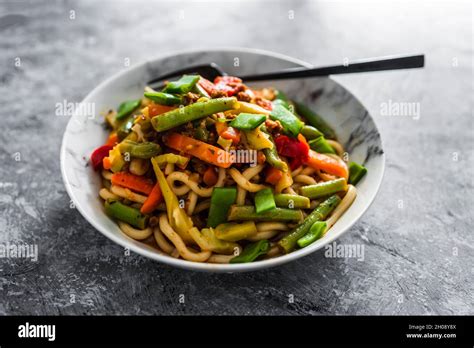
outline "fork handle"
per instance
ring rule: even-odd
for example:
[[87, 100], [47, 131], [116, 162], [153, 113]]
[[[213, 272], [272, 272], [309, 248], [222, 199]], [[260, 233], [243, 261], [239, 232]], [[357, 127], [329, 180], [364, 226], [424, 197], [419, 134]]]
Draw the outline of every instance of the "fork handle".
[[300, 78], [314, 77], [341, 74], [391, 70], [419, 68], [424, 66], [424, 55], [415, 55], [411, 56], [391, 57], [386, 57], [375, 59], [360, 60], [353, 63], [317, 68], [290, 68], [281, 71], [243, 76], [239, 76], [242, 80], [247, 81], [277, 80], [281, 79]]

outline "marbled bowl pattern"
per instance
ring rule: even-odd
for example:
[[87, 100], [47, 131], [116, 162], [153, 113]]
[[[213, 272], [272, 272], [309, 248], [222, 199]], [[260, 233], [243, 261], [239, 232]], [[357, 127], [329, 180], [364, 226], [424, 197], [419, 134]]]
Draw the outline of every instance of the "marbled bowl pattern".
[[68, 193], [83, 216], [97, 229], [109, 238], [123, 246], [150, 258], [175, 266], [189, 269], [220, 272], [249, 271], [278, 265], [311, 253], [339, 237], [355, 223], [365, 211], [373, 200], [382, 181], [385, 160], [379, 133], [373, 120], [367, 111], [351, 93], [330, 78], [315, 78], [298, 80], [259, 82], [256, 86], [273, 86], [284, 91], [292, 98], [304, 102], [324, 117], [335, 130], [339, 140], [350, 154], [350, 159], [364, 164], [368, 169], [368, 174], [358, 185], [358, 196], [350, 208], [324, 237], [306, 248], [278, 258], [248, 264], [226, 265], [194, 263], [161, 255], [149, 246], [125, 236], [114, 222], [104, 214], [102, 202], [97, 195], [101, 185], [100, 177], [88, 164], [88, 159], [93, 149], [103, 144], [107, 136], [100, 113], [116, 107], [123, 100], [137, 98], [142, 95], [144, 84], [151, 79], [163, 73], [194, 64], [214, 62], [221, 66], [231, 75], [235, 75], [276, 70], [296, 66], [310, 66], [307, 63], [277, 54], [255, 50], [239, 49], [219, 49], [221, 50], [198, 51], [179, 53], [156, 59], [126, 70], [99, 85], [82, 101], [87, 105], [95, 105], [95, 115], [76, 113], [71, 119], [65, 131], [61, 152], [61, 169]]

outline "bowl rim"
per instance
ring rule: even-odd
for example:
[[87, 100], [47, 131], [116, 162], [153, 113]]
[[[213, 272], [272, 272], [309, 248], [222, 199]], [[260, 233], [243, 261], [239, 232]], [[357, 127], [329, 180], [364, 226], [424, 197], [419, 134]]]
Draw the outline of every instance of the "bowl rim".
[[[74, 116], [72, 116], [65, 127], [60, 152], [60, 163], [61, 173], [66, 190], [70, 198], [79, 212], [93, 227], [115, 243], [138, 254], [159, 262], [178, 268], [197, 271], [218, 272], [225, 272], [229, 273], [253, 271], [277, 266], [306, 256], [322, 248], [345, 234], [365, 213], [372, 204], [379, 191], [385, 172], [385, 151], [381, 155], [381, 175], [373, 196], [367, 205], [361, 209], [347, 226], [338, 233], [329, 237], [324, 244], [317, 244], [277, 257], [252, 263], [224, 264], [201, 263], [174, 258], [136, 245], [127, 240], [122, 238], [110, 231], [88, 215], [83, 209], [76, 198], [66, 173], [65, 163], [67, 132]], [[219, 47], [193, 49], [187, 50], [173, 50], [141, 62], [125, 70], [117, 72], [97, 85], [82, 99], [81, 103], [109, 83], [125, 74], [129, 74], [155, 61], [186, 54], [196, 54], [204, 52], [239, 52], [252, 53], [281, 59], [310, 69], [313, 65], [305, 61], [284, 54], [255, 48], [225, 46]], [[327, 77], [347, 91], [368, 113], [380, 138], [381, 149], [384, 150], [383, 141], [375, 120], [365, 106], [351, 91], [330, 77]]]

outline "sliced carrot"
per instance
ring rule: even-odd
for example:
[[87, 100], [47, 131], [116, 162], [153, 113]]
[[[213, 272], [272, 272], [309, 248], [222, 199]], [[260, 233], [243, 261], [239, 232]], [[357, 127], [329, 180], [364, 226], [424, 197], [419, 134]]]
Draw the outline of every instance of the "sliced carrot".
[[118, 143], [119, 139], [118, 138], [118, 134], [114, 132], [115, 133], [111, 133], [105, 145], [114, 146]]
[[172, 110], [176, 108], [177, 107], [171, 106], [167, 106], [153, 103], [148, 106], [148, 112], [150, 117], [165, 113]]
[[266, 176], [265, 181], [273, 185], [276, 185], [280, 180], [282, 178], [283, 172], [273, 167], [269, 167], [266, 171]]
[[347, 181], [348, 175], [348, 171], [347, 166], [342, 160], [338, 160], [332, 157], [322, 154], [318, 153], [310, 149], [308, 158], [306, 162], [310, 167], [321, 170], [329, 174], [336, 175], [336, 176], [345, 178]]
[[239, 143], [240, 141], [240, 131], [232, 127], [228, 126], [225, 122], [219, 122], [218, 120], [215, 124], [218, 135], [225, 139], [232, 140], [232, 141], [234, 145]]
[[111, 168], [112, 164], [109, 157], [104, 157], [103, 160], [103, 168], [107, 170], [109, 170]]
[[232, 164], [232, 157], [230, 153], [224, 150], [196, 139], [176, 133], [172, 133], [164, 139], [165, 144], [169, 147], [178, 151], [180, 151], [198, 158], [213, 165], [228, 169]]
[[214, 167], [208, 167], [204, 173], [203, 175], [203, 179], [204, 183], [208, 186], [213, 186], [217, 183], [218, 179], [218, 177], [217, 175]]
[[142, 193], [149, 195], [154, 187], [154, 183], [149, 179], [129, 173], [125, 172], [118, 172], [112, 175], [111, 180], [112, 184], [121, 186]]
[[149, 195], [148, 197], [143, 204], [140, 210], [141, 214], [148, 214], [152, 212], [159, 204], [162, 200], [163, 197], [161, 189], [158, 183], [156, 183]]

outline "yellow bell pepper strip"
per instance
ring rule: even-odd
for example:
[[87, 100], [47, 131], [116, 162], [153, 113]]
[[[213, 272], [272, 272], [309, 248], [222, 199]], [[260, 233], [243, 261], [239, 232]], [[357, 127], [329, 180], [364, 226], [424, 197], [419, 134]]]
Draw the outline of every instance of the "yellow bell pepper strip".
[[304, 123], [300, 120], [291, 112], [281, 105], [273, 105], [273, 109], [270, 114], [270, 118], [273, 120], [278, 120], [281, 124], [283, 128], [284, 132], [285, 132], [292, 136], [296, 138], [300, 132], [304, 125]]
[[148, 159], [157, 155], [161, 152], [161, 148], [158, 144], [151, 142], [147, 142], [139, 143], [129, 140], [123, 140], [119, 145], [120, 153], [128, 153], [132, 158]]
[[193, 223], [190, 217], [186, 213], [179, 205], [179, 202], [177, 197], [171, 189], [168, 184], [168, 183], [155, 158], [152, 158], [151, 160], [155, 174], [163, 196], [166, 205], [168, 218], [169, 222], [171, 226], [181, 237], [186, 242], [192, 242], [193, 240], [190, 235], [190, 231], [193, 227]]
[[207, 227], [215, 227], [222, 223], [226, 222], [227, 216], [228, 211], [231, 205], [234, 204], [237, 196], [237, 187], [215, 187], [212, 192], [211, 201], [207, 223]]
[[303, 104], [295, 101], [294, 105], [297, 113], [301, 116], [311, 125], [316, 128], [323, 133], [326, 138], [331, 139], [335, 139], [336, 135], [334, 131], [327, 123], [323, 118], [314, 112], [309, 108]]
[[285, 171], [287, 172], [282, 172], [282, 176], [280, 180], [278, 182], [275, 187], [275, 191], [276, 193], [280, 193], [286, 188], [290, 187], [293, 183], [293, 179], [290, 171]]
[[167, 93], [178, 94], [185, 94], [191, 91], [195, 86], [198, 81], [199, 81], [200, 77], [199, 75], [183, 75], [179, 80], [175, 81], [168, 82], [166, 86], [163, 90], [163, 92]]
[[148, 216], [143, 214], [138, 210], [129, 206], [125, 205], [118, 201], [106, 201], [104, 206], [106, 214], [111, 217], [127, 223], [137, 228], [141, 229], [145, 229], [147, 225], [148, 221]]
[[297, 241], [307, 233], [315, 222], [325, 220], [328, 215], [333, 211], [336, 206], [340, 203], [341, 199], [338, 195], [333, 195], [324, 201], [307, 216], [302, 223], [301, 223], [286, 236], [278, 242], [278, 246], [286, 253], [293, 251], [296, 247]]
[[256, 213], [258, 214], [270, 211], [276, 208], [276, 206], [273, 194], [271, 189], [269, 188], [265, 188], [265, 189], [258, 191], [255, 196], [255, 205]]
[[230, 126], [241, 130], [252, 130], [256, 128], [262, 124], [266, 119], [266, 116], [262, 114], [240, 113], [239, 115], [230, 122]]
[[124, 160], [117, 144], [113, 149], [109, 151], [109, 156], [103, 158], [103, 168], [107, 170], [110, 170], [115, 173], [121, 171], [122, 169], [125, 164], [125, 160]]
[[229, 168], [232, 164], [232, 157], [230, 153], [217, 147], [195, 139], [176, 133], [172, 133], [164, 138], [164, 141], [167, 146], [173, 149], [193, 156], [213, 165], [224, 168]]
[[255, 261], [258, 257], [267, 254], [270, 249], [270, 243], [266, 240], [260, 240], [260, 241], [247, 245], [244, 249], [241, 254], [231, 259], [229, 263], [247, 263]]
[[157, 116], [153, 117], [151, 121], [153, 126], [156, 131], [161, 132], [171, 129], [184, 124], [210, 115], [228, 110], [239, 108], [239, 103], [235, 97], [225, 98], [221, 98], [211, 99], [206, 101], [198, 102], [173, 110]]
[[311, 244], [322, 237], [327, 226], [326, 222], [320, 221], [316, 221], [311, 227], [309, 231], [304, 236], [299, 239], [298, 239], [297, 243], [300, 248], [303, 248]]
[[256, 129], [245, 131], [244, 132], [246, 136], [247, 141], [251, 148], [255, 149], [256, 150], [271, 149], [275, 148], [273, 143], [270, 139], [270, 135], [266, 133], [263, 132], [260, 128], [256, 128]]
[[301, 210], [296, 210], [280, 208], [276, 208], [270, 211], [265, 212], [260, 214], [256, 213], [254, 206], [242, 206], [232, 205], [229, 211], [228, 216], [228, 221], [298, 221], [303, 220], [303, 214]]
[[367, 170], [364, 166], [354, 162], [350, 162], [349, 165], [349, 183], [353, 185], [356, 185], [362, 178], [367, 172]]
[[218, 239], [215, 234], [215, 229], [211, 228], [205, 228], [201, 230], [201, 233], [206, 240], [209, 246], [208, 250], [214, 251], [214, 252], [222, 254], [232, 254], [236, 249], [237, 251], [239, 247], [238, 243], [226, 241]]
[[260, 114], [269, 115], [270, 111], [258, 105], [246, 102], [239, 101], [240, 106], [237, 112], [239, 113], [243, 113]]
[[215, 234], [218, 239], [233, 242], [248, 238], [257, 234], [257, 228], [254, 221], [248, 221], [241, 223], [226, 223], [218, 225], [215, 229]]
[[141, 105], [141, 101], [139, 98], [138, 100], [134, 100], [123, 102], [119, 107], [117, 111], [116, 120], [121, 121], [125, 119], [128, 116], [136, 109]]
[[168, 106], [178, 105], [182, 103], [182, 97], [175, 95], [167, 93], [161, 92], [145, 92], [144, 95], [147, 98], [161, 105]]

